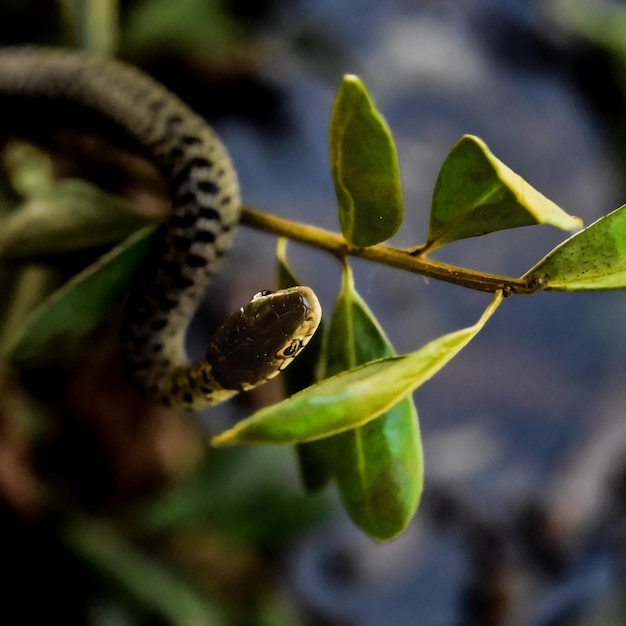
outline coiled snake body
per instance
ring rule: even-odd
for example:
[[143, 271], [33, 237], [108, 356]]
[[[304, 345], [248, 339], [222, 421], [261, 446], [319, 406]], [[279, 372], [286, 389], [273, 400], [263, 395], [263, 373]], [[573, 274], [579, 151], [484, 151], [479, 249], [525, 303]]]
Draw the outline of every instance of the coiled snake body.
[[236, 173], [224, 146], [203, 120], [163, 86], [131, 66], [119, 62], [97, 60], [75, 53], [34, 48], [0, 48], [0, 95], [62, 100], [83, 106], [111, 120], [140, 143], [165, 179], [172, 201], [172, 213], [142, 271], [128, 302], [121, 334], [129, 370], [146, 393], [164, 403], [196, 409], [220, 402], [243, 390], [247, 390], [278, 374], [299, 352], [317, 328], [321, 313], [315, 293], [305, 287], [257, 294], [252, 301], [231, 315], [215, 334], [204, 357], [189, 365], [183, 345], [188, 322], [232, 242], [241, 209]]

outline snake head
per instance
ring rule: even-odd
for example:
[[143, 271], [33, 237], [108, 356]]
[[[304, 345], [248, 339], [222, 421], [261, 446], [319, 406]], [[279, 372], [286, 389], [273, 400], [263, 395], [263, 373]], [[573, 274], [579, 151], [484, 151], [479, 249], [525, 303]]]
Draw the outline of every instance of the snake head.
[[298, 286], [274, 292], [266, 291], [257, 293], [251, 301], [229, 316], [216, 332], [206, 353], [206, 359], [211, 366], [211, 375], [226, 389], [246, 390], [274, 377], [296, 357], [313, 335], [321, 319], [321, 306], [313, 291], [307, 287]]

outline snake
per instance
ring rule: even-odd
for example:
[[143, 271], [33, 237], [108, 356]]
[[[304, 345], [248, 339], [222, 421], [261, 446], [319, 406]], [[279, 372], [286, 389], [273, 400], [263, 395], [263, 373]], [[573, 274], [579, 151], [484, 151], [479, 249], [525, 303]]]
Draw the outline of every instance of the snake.
[[154, 238], [149, 254], [138, 272], [125, 306], [121, 328], [121, 342], [127, 371], [143, 394], [170, 407], [197, 410], [209, 407], [262, 384], [284, 370], [310, 341], [321, 319], [321, 307], [315, 294], [309, 287], [297, 286], [276, 291], [264, 290], [229, 315], [213, 335], [204, 355], [190, 362], [184, 346], [189, 322], [232, 244], [242, 207], [236, 170], [224, 145], [206, 121], [163, 85], [134, 66], [118, 60], [102, 59], [75, 51], [27, 46], [0, 48], [0, 97], [40, 101], [44, 117], [46, 100], [77, 105], [107, 120], [135, 141], [147, 158], [155, 165], [166, 186], [171, 204], [169, 216]]

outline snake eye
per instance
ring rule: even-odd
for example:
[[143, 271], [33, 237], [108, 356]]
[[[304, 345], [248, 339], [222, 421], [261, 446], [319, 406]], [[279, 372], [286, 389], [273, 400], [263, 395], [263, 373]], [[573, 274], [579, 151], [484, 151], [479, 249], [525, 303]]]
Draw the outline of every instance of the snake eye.
[[276, 358], [289, 358], [295, 356], [298, 352], [302, 346], [302, 341], [299, 339], [294, 339], [288, 343], [275, 353]]
[[251, 301], [254, 301], [260, 298], [268, 296], [274, 293], [273, 291], [269, 290], [264, 290], [257, 292], [251, 299]]

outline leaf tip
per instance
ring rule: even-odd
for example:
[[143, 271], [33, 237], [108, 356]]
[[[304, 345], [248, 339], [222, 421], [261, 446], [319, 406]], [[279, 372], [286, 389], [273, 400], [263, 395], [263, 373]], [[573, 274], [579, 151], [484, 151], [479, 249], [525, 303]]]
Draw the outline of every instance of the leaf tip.
[[355, 74], [345, 74], [343, 77], [343, 81], [344, 83], [355, 84], [361, 86], [362, 82], [359, 77]]
[[210, 438], [210, 445], [213, 447], [223, 447], [231, 445], [235, 445], [237, 443], [236, 436], [236, 432], [234, 428], [232, 428]]
[[577, 216], [569, 216], [569, 223], [565, 229], [573, 231], [578, 230], [584, 227], [584, 223], [583, 219]]

